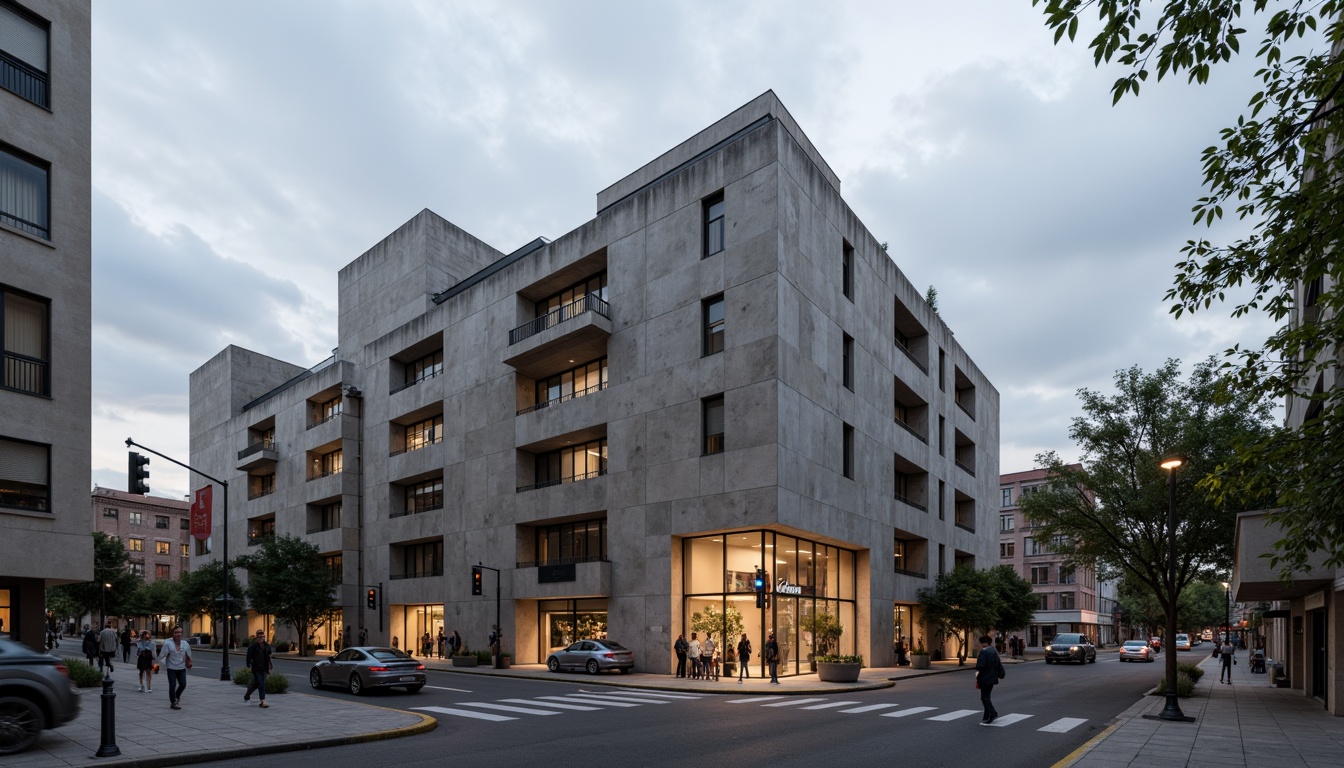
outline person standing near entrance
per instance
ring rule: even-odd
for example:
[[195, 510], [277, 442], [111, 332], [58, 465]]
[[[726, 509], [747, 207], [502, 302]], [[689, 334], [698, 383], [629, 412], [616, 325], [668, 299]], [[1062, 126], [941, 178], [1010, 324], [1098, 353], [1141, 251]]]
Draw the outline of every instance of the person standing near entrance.
[[739, 683], [742, 683], [744, 676], [750, 678], [749, 669], [750, 658], [752, 654], [752, 646], [746, 633], [743, 633], [736, 649], [739, 668]]
[[768, 666], [770, 677], [770, 684], [779, 684], [777, 677], [777, 671], [779, 659], [779, 650], [774, 633], [770, 633], [763, 649], [764, 654], [764, 658]]
[[689, 651], [689, 646], [683, 634], [679, 634], [674, 644], [674, 651], [677, 657], [676, 678], [686, 678], [686, 669], [687, 655]]
[[259, 691], [260, 708], [269, 708], [266, 702], [265, 679], [272, 669], [272, 650], [270, 645], [266, 642], [264, 630], [258, 629], [254, 640], [248, 647], [246, 655], [246, 664], [252, 673], [252, 681], [248, 686], [244, 696], [244, 702], [250, 701], [251, 693], [255, 690]]
[[696, 632], [692, 632], [691, 639], [689, 643], [689, 657], [691, 665], [691, 675], [692, 679], [699, 679], [701, 672], [701, 655], [702, 647]]
[[718, 679], [716, 664], [714, 657], [717, 645], [713, 639], [712, 635], [708, 635], [702, 645], [701, 656], [702, 665], [704, 672], [704, 679]]
[[1224, 639], [1223, 644], [1219, 650], [1220, 658], [1220, 681], [1230, 685], [1232, 681], [1232, 667], [1235, 662], [1234, 656], [1235, 648], [1230, 639]]
[[171, 640], [165, 641], [160, 649], [158, 659], [166, 673], [168, 681], [168, 690], [170, 697], [170, 705], [172, 709], [181, 709], [180, 700], [186, 685], [186, 673], [192, 666], [190, 645], [183, 640], [181, 625], [173, 628]]
[[984, 635], [979, 638], [982, 647], [976, 662], [976, 683], [980, 691], [980, 695], [984, 711], [984, 716], [981, 724], [986, 725], [993, 723], [998, 714], [992, 703], [991, 697], [993, 688], [1005, 675], [1000, 656], [993, 646], [992, 640], [988, 635]]

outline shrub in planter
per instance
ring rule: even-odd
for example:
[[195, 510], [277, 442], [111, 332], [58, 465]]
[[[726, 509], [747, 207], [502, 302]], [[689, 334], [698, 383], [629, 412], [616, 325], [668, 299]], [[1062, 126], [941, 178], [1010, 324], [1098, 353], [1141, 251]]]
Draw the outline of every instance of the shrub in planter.
[[87, 662], [75, 659], [70, 659], [65, 662], [71, 679], [78, 688], [87, 688], [99, 686], [104, 676], [102, 672]]
[[[267, 675], [265, 683], [265, 689], [268, 694], [278, 694], [287, 692], [289, 681], [285, 675], [273, 672]], [[251, 670], [246, 667], [239, 667], [233, 671], [233, 683], [237, 685], [246, 686], [251, 684], [253, 677]]]
[[[1177, 680], [1176, 693], [1179, 698], [1188, 698], [1193, 695], [1195, 683], [1192, 679], [1183, 674], [1177, 674]], [[1164, 676], [1158, 683], [1155, 693], [1160, 696], [1166, 695], [1166, 681]]]
[[1205, 673], [1204, 669], [1192, 663], [1180, 663], [1177, 667], [1179, 674], [1183, 674], [1190, 678], [1192, 682], [1198, 682]]
[[276, 652], [288, 652], [290, 649], [290, 644], [287, 642], [281, 642], [274, 644], [273, 649]]
[[478, 664], [491, 664], [493, 661], [493, 655], [491, 651], [487, 650], [478, 650], [472, 654], [477, 658]]

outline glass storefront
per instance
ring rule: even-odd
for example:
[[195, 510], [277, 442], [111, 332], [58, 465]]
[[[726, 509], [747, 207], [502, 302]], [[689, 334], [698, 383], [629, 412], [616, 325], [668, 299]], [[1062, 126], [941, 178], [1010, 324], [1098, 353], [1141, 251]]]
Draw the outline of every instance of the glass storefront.
[[[764, 671], [763, 650], [768, 633], [775, 632], [780, 651], [779, 675], [790, 675], [810, 672], [813, 655], [821, 653], [855, 654], [857, 632], [855, 552], [767, 530], [760, 530], [683, 539], [683, 630], [687, 640], [694, 631], [702, 641], [708, 633], [720, 645], [719, 656], [725, 664], [724, 674], [736, 673], [736, 644], [745, 632], [753, 646], [752, 673]], [[814, 616], [821, 612], [837, 618], [844, 629], [837, 648], [819, 648], [811, 630]], [[765, 570], [768, 607], [757, 608], [753, 582], [757, 568]]]
[[6, 589], [0, 589], [0, 637], [8, 637], [12, 631], [11, 605], [10, 590]]
[[552, 651], [564, 648], [579, 639], [605, 639], [607, 635], [608, 608], [606, 598], [569, 600], [546, 600], [538, 602], [538, 611], [540, 647], [540, 657], [543, 661]]
[[444, 624], [444, 608], [442, 604], [413, 605], [393, 606], [393, 614], [391, 622], [393, 641], [396, 647], [414, 655], [425, 655], [424, 637], [427, 632], [431, 640], [430, 653], [437, 654], [437, 639], [440, 629], [447, 635], [449, 631]]

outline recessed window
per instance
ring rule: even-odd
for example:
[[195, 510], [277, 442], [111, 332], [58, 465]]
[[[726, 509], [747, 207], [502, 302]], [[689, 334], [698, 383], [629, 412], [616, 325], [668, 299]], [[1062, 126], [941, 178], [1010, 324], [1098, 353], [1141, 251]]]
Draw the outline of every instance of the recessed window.
[[156, 555], [171, 555], [171, 543], [169, 542], [159, 541], [155, 543], [155, 551]]
[[190, 520], [187, 516], [180, 519], [180, 526], [179, 526], [181, 530], [190, 530]]
[[405, 439], [405, 450], [408, 452], [441, 442], [443, 435], [443, 418], [441, 414], [406, 426]]
[[704, 256], [708, 257], [725, 249], [725, 205], [724, 196], [721, 192], [704, 200], [702, 204], [703, 208], [704, 228]]
[[343, 559], [340, 553], [326, 555], [322, 557], [323, 564], [329, 575], [333, 584], [338, 584], [342, 582], [343, 578]]
[[340, 448], [335, 450], [317, 455], [311, 457], [308, 481], [333, 475], [343, 471], [343, 452]]
[[[48, 372], [49, 346], [50, 303], [46, 300], [0, 287], [0, 336], [3, 346], [3, 378], [0, 383], [3, 388], [28, 394], [46, 396], [50, 394]], [[0, 196], [4, 196], [3, 179], [0, 179]]]
[[535, 393], [533, 405], [520, 411], [520, 415], [591, 394], [606, 388], [608, 384], [608, 368], [606, 356], [596, 360], [535, 382]]
[[443, 482], [441, 478], [424, 481], [406, 486], [404, 490], [404, 503], [401, 515], [409, 515], [443, 508]]
[[171, 566], [167, 564], [155, 564], [155, 580], [167, 580], [171, 578]]
[[183, 557], [189, 557], [191, 553], [190, 552], [190, 544], [180, 544], [180, 555]]
[[390, 575], [392, 579], [418, 578], [434, 576], [441, 576], [443, 572], [443, 556], [444, 550], [442, 540], [406, 545], [399, 546], [402, 563], [401, 573], [394, 572]]
[[118, 509], [109, 507], [103, 509], [103, 517], [114, 518], [118, 517]]
[[707, 356], [723, 351], [724, 347], [724, 328], [725, 324], [724, 309], [724, 297], [720, 295], [703, 301], [703, 332], [704, 336], [703, 355]]
[[606, 474], [607, 464], [607, 438], [596, 440], [537, 455], [534, 462], [534, 475], [535, 481], [533, 485], [518, 487], [518, 491], [533, 490], [560, 484], [590, 479]]
[[309, 401], [309, 421], [308, 428], [315, 427], [339, 416], [343, 411], [343, 398], [339, 395], [324, 401]]
[[144, 548], [144, 539], [140, 537], [129, 537], [127, 541], [127, 550], [131, 552], [142, 552]]
[[702, 400], [704, 438], [703, 453], [707, 455], [722, 453], [725, 449], [724, 445], [725, 419], [724, 397], [720, 395]]
[[39, 106], [49, 107], [49, 24], [11, 3], [0, 0], [0, 87], [13, 93]]
[[405, 385], [410, 386], [441, 374], [443, 370], [443, 353], [441, 349], [430, 354], [417, 359], [405, 365]]
[[1058, 595], [1058, 608], [1061, 610], [1071, 610], [1075, 609], [1075, 592], [1060, 592]]
[[169, 529], [169, 517], [165, 515], [155, 515], [155, 527], [159, 529]]
[[0, 507], [39, 511], [47, 511], [49, 495], [48, 479], [50, 446], [0, 438]]
[[330, 530], [340, 527], [340, 521], [342, 509], [342, 503], [338, 501], [324, 504], [309, 505], [308, 533], [313, 533]]
[[1013, 506], [1012, 488], [1003, 488], [1001, 491], [1001, 507], [1006, 507]]
[[0, 146], [0, 223], [43, 239], [50, 240], [49, 225], [49, 164], [13, 150]]
[[852, 337], [844, 333], [842, 340], [842, 380], [843, 386], [851, 391], [854, 391], [854, 342]]
[[846, 241], [842, 241], [842, 291], [844, 296], [852, 302], [853, 301], [854, 259], [854, 248]]
[[536, 565], [564, 564], [607, 560], [606, 520], [601, 519], [556, 525], [540, 526], [535, 529]]
[[843, 446], [842, 449], [842, 472], [844, 476], [849, 479], [854, 479], [855, 468], [854, 467], [854, 430], [852, 426], [848, 424], [843, 424], [842, 435]]
[[1050, 566], [1032, 566], [1030, 580], [1033, 585], [1044, 585], [1049, 583], [1049, 576]]
[[143, 562], [130, 562], [127, 567], [131, 575], [141, 579], [143, 579], [145, 574], [145, 566]]
[[1009, 542], [1000, 542], [1000, 555], [1001, 559], [1012, 559], [1015, 555], [1015, 542], [1009, 541]]

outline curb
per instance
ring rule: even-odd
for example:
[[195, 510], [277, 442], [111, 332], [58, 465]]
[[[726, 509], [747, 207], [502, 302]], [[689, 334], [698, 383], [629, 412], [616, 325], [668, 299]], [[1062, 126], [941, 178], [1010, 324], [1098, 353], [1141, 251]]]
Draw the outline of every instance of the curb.
[[[895, 684], [889, 680], [883, 680], [848, 686], [840, 689], [826, 688], [799, 688], [760, 690], [748, 690], [731, 687], [731, 683], [725, 683], [723, 688], [691, 688], [648, 682], [626, 682], [618, 677], [587, 676], [580, 679], [591, 684], [633, 689], [717, 695], [748, 695], [771, 696], [806, 694], [840, 694], [856, 691], [878, 690], [891, 687]], [[468, 671], [473, 668], [433, 669], [429, 671], [470, 676], [483, 676], [557, 683], [574, 683], [575, 679], [562, 676], [539, 676], [525, 672], [513, 674], [496, 670]]]

